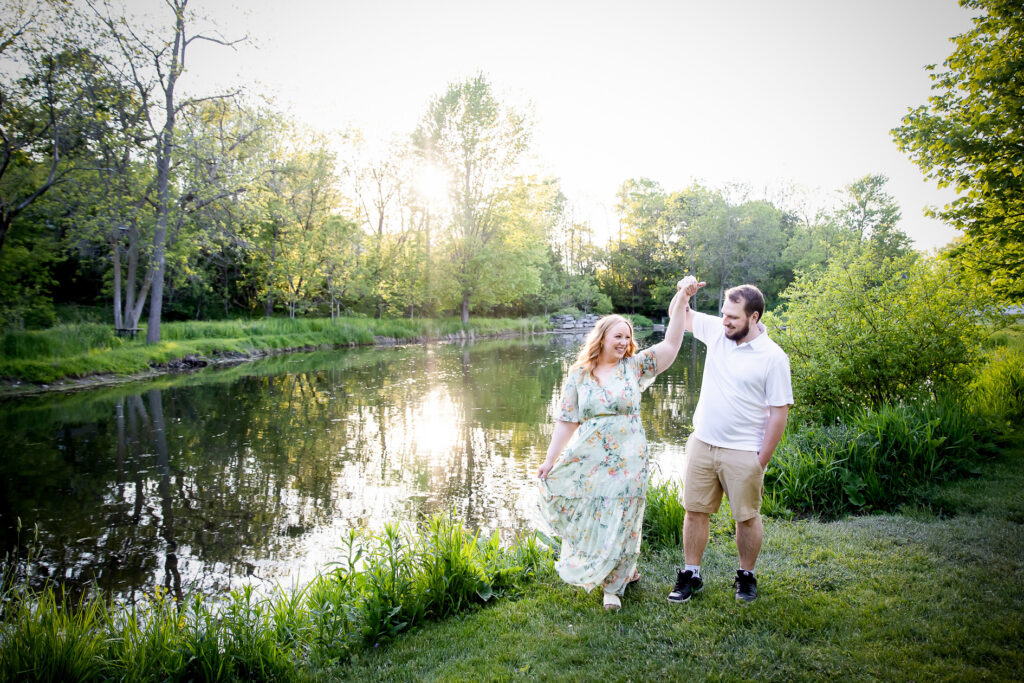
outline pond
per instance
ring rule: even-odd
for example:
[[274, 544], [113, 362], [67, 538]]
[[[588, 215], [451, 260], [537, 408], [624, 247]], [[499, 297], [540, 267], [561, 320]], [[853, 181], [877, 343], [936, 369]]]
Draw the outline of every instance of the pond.
[[[552, 409], [582, 338], [541, 335], [526, 338], [292, 354], [146, 382], [69, 394], [24, 398], [0, 404], [0, 557], [25, 549], [38, 525], [35, 583], [56, 579], [77, 590], [94, 583], [111, 594], [129, 601], [161, 584], [177, 594], [192, 591], [214, 594], [249, 584], [260, 591], [301, 586], [336, 558], [342, 537], [353, 527], [380, 529], [387, 521], [409, 522], [431, 514], [454, 514], [472, 528], [506, 537], [531, 529], [535, 470], [544, 459], [551, 432]], [[703, 364], [703, 346], [688, 337], [676, 363], [644, 394], [641, 412], [659, 478], [678, 478]]]

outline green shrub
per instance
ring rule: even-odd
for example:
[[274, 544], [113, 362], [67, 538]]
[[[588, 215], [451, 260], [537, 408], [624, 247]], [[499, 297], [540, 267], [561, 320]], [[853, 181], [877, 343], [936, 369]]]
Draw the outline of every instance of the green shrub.
[[985, 291], [961, 284], [942, 262], [927, 257], [915, 256], [880, 261], [868, 255], [847, 264], [836, 262], [820, 275], [802, 275], [783, 293], [786, 303], [768, 323], [773, 329], [773, 337], [790, 357], [795, 399], [804, 416], [824, 425], [864, 409], [930, 397], [944, 389], [959, 386], [966, 381], [980, 348], [983, 333], [981, 312], [991, 311]]
[[653, 327], [653, 322], [645, 316], [641, 314], [634, 313], [632, 314], [623, 314], [623, 316], [631, 321], [634, 328], [649, 328]]

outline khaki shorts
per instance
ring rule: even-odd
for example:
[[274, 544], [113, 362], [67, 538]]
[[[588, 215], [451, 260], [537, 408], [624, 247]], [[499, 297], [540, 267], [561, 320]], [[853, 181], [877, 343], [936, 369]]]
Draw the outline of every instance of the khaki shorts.
[[736, 450], [713, 446], [691, 436], [687, 442], [686, 451], [687, 460], [683, 486], [684, 508], [689, 511], [712, 514], [718, 511], [724, 492], [729, 501], [733, 517], [739, 523], [759, 516], [763, 492], [764, 470], [760, 465], [756, 451]]

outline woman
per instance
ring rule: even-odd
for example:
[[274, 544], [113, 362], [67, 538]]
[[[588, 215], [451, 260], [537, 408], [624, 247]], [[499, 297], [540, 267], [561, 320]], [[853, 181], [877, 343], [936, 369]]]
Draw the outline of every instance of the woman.
[[[556, 569], [565, 582], [585, 588], [588, 592], [597, 585], [603, 586], [605, 609], [618, 609], [626, 585], [640, 578], [637, 569], [649, 471], [649, 453], [639, 414], [641, 392], [674, 361], [682, 341], [688, 304], [683, 291], [688, 283], [684, 280], [669, 306], [670, 321], [663, 341], [637, 354], [631, 323], [618, 314], [602, 317], [589, 334], [565, 382], [547, 458], [537, 471], [541, 482], [540, 508], [553, 533], [562, 537], [562, 548]], [[562, 452], [578, 429], [578, 437], [570, 448]]]

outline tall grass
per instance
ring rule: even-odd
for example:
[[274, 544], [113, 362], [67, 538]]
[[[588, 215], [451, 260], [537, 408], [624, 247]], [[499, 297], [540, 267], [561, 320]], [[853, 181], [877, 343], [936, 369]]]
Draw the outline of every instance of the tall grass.
[[682, 488], [675, 481], [648, 486], [643, 526], [643, 539], [646, 544], [658, 547], [683, 547], [683, 524], [685, 513], [682, 502]]
[[[132, 606], [115, 606], [96, 594], [70, 605], [57, 585], [33, 592], [24, 580], [5, 583], [0, 618], [0, 680], [298, 680], [313, 671], [333, 667], [362, 650], [387, 641], [418, 624], [476, 607], [495, 597], [518, 592], [540, 571], [550, 565], [550, 554], [531, 537], [518, 538], [508, 547], [502, 547], [496, 535], [483, 539], [447, 517], [434, 517], [417, 529], [404, 530], [392, 525], [377, 534], [353, 532], [344, 540], [340, 563], [300, 590], [260, 597], [248, 587], [233, 592], [224, 600], [214, 601], [195, 594], [177, 603], [159, 586], [150, 598]], [[25, 576], [25, 568], [6, 576]]]
[[1008, 420], [1019, 424], [1024, 418], [1024, 344], [1008, 346], [998, 346], [987, 353], [987, 362], [982, 366], [969, 387], [968, 399], [976, 410]]
[[143, 372], [154, 366], [191, 356], [208, 356], [220, 353], [245, 353], [313, 347], [326, 348], [372, 344], [379, 340], [412, 341], [449, 338], [455, 336], [487, 336], [505, 333], [520, 334], [542, 331], [550, 325], [544, 317], [521, 319], [474, 319], [464, 326], [458, 318], [410, 320], [353, 318], [325, 319], [266, 318], [250, 320], [167, 322], [161, 326], [161, 343], [153, 345], [144, 344], [145, 329], [140, 330], [138, 339], [132, 340], [117, 337], [111, 327], [97, 324], [64, 325], [41, 331], [7, 332], [0, 339], [0, 376], [40, 383], [52, 382], [61, 378], [107, 373], [128, 374]]
[[929, 402], [884, 406], [877, 410], [866, 409], [849, 418], [847, 423], [824, 427], [813, 425], [798, 426], [786, 433], [766, 471], [766, 487], [782, 511], [833, 518], [849, 512], [891, 511], [906, 503], [920, 501], [924, 488], [978, 471], [979, 462], [995, 453], [991, 420], [962, 406], [951, 397]]
[[[646, 498], [646, 506], [643, 524], [643, 540], [646, 548], [683, 548], [683, 524], [685, 516], [682, 486], [676, 482], [671, 481], [652, 485], [648, 487]], [[735, 525], [728, 500], [723, 498], [720, 510], [710, 518], [710, 537], [715, 538], [733, 537], [735, 531]]]

